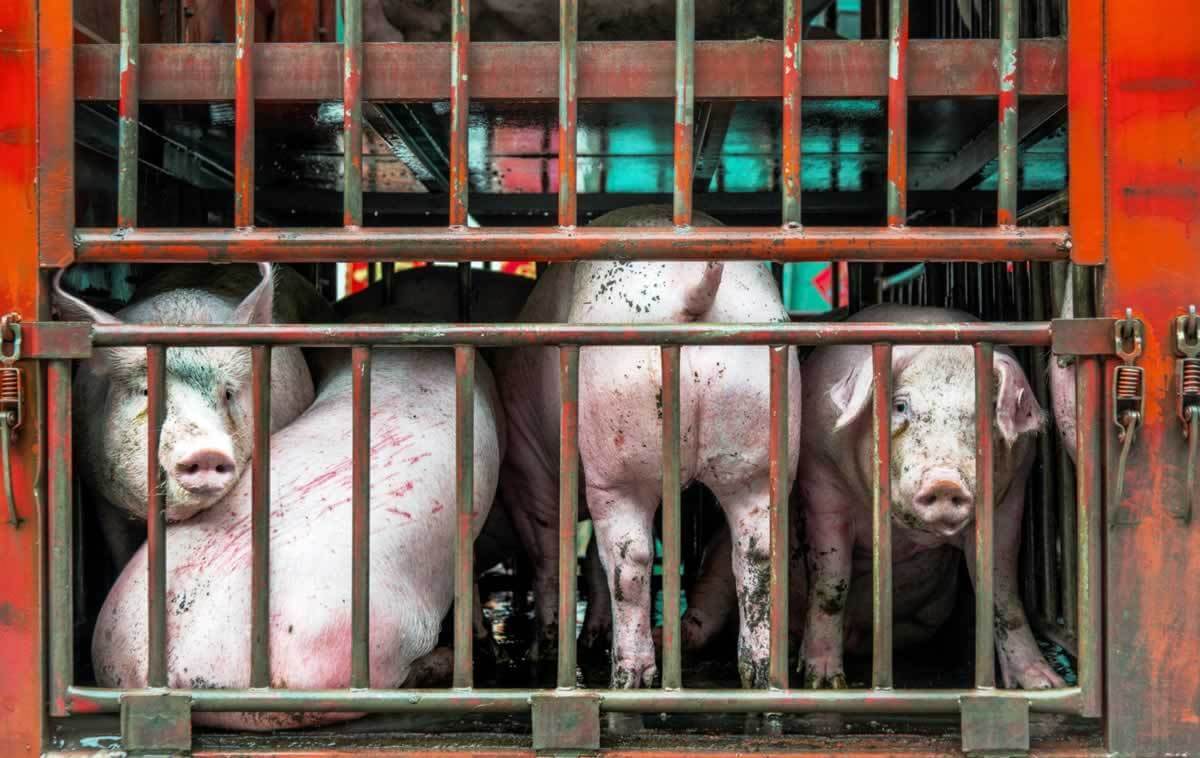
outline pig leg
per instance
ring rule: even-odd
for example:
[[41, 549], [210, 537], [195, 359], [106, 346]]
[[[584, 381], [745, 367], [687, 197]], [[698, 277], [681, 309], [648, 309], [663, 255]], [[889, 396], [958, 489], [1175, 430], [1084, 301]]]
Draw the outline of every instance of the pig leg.
[[732, 569], [740, 613], [738, 653], [738, 666], [742, 686], [746, 688], [766, 688], [768, 684], [769, 656], [770, 570], [769, 488], [767, 476], [763, 475], [741, 480], [712, 481], [709, 485], [725, 513], [730, 530]]
[[848, 515], [852, 511], [849, 503], [834, 489], [823, 482], [817, 486], [803, 489], [808, 502], [805, 524], [809, 593], [805, 627], [800, 656], [800, 666], [805, 688], [846, 688], [843, 659], [846, 605], [852, 574], [853, 525]]
[[733, 575], [731, 535], [727, 524], [723, 523], [707, 545], [703, 555], [696, 580], [688, 592], [688, 606], [681, 623], [682, 645], [685, 650], [699, 650], [707, 646], [725, 627], [736, 604], [735, 580]]
[[607, 580], [599, 554], [598, 541], [594, 536], [589, 544], [585, 560], [583, 577], [588, 593], [588, 601], [584, 623], [580, 636], [579, 647], [585, 655], [596, 656], [605, 654], [611, 643], [612, 621], [612, 609]]
[[553, 666], [557, 655], [557, 617], [558, 595], [557, 579], [559, 548], [557, 527], [558, 489], [557, 481], [548, 476], [527, 475], [527, 471], [535, 471], [535, 467], [528, 467], [525, 471], [510, 469], [501, 478], [500, 485], [506, 503], [510, 504], [510, 513], [514, 528], [527, 552], [532, 566], [535, 610], [535, 628], [533, 646], [533, 659], [535, 663]]
[[613, 610], [613, 634], [611, 684], [612, 688], [631, 689], [651, 686], [657, 673], [650, 612], [650, 582], [654, 555], [653, 536], [653, 517], [658, 498], [657, 488], [644, 489], [602, 489], [588, 485], [587, 500], [593, 519], [600, 558], [606, 571]]
[[[1018, 594], [1018, 562], [1025, 483], [1025, 476], [1019, 476], [1014, 479], [1007, 494], [995, 512], [995, 555], [994, 618], [995, 640], [999, 655], [1002, 678], [1006, 688], [1045, 689], [1064, 687], [1065, 683], [1047, 662], [1037, 646]], [[975, 584], [975, 530], [971, 530], [965, 541], [965, 549], [971, 581]]]

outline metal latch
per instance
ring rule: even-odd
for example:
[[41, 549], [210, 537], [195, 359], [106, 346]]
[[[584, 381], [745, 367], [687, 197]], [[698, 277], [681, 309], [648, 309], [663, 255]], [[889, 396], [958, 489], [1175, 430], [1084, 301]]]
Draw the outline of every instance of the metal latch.
[[1132, 309], [1126, 307], [1125, 318], [1115, 321], [1114, 332], [1115, 353], [1123, 361], [1115, 369], [1113, 385], [1113, 419], [1119, 430], [1118, 439], [1122, 444], [1113, 487], [1114, 496], [1111, 501], [1114, 509], [1119, 506], [1122, 498], [1127, 460], [1138, 428], [1144, 419], [1144, 370], [1134, 364], [1143, 351], [1143, 323], [1132, 316]]
[[[23, 421], [23, 394], [22, 369], [14, 364], [21, 358], [21, 329], [19, 315], [12, 313], [0, 317], [0, 470], [9, 523], [14, 528], [19, 527], [22, 521], [17, 512], [12, 480], [11, 455], [12, 442]], [[6, 343], [12, 346], [5, 348]]]
[[1199, 507], [1200, 496], [1196, 482], [1197, 469], [1200, 464], [1200, 319], [1195, 305], [1190, 305], [1187, 314], [1178, 316], [1175, 320], [1175, 344], [1177, 353], [1180, 357], [1175, 364], [1178, 381], [1177, 413], [1183, 428], [1183, 433], [1188, 442], [1186, 469], [1186, 488], [1182, 502], [1174, 502], [1167, 505], [1171, 515], [1185, 523], [1189, 523], [1194, 509]]

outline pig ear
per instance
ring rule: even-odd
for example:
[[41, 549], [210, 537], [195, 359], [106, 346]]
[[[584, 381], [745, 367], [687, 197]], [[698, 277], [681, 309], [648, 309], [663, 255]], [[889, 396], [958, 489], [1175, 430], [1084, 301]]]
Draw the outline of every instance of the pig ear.
[[839, 431], [855, 422], [868, 408], [873, 388], [873, 380], [870, 361], [866, 361], [855, 366], [848, 375], [834, 385], [830, 391], [830, 398], [840, 413], [834, 427], [834, 432]]
[[66, 292], [62, 287], [62, 280], [66, 269], [60, 269], [54, 276], [52, 291], [52, 303], [60, 321], [67, 321], [89, 322], [101, 324], [117, 324], [122, 323], [119, 319], [105, 311], [90, 305], [81, 299]]
[[1022, 434], [1036, 433], [1043, 427], [1045, 416], [1022, 369], [1014, 359], [1007, 355], [996, 355], [994, 361], [994, 369], [997, 388], [996, 395], [996, 422], [1002, 437], [1007, 445], [1011, 447]]
[[273, 310], [274, 280], [272, 265], [265, 263], [260, 263], [259, 268], [262, 275], [262, 282], [238, 305], [233, 317], [234, 323], [251, 324], [268, 324], [273, 323]]

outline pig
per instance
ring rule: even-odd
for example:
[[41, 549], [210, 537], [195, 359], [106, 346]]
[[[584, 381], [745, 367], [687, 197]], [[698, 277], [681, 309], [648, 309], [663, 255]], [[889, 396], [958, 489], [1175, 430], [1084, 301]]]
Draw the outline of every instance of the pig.
[[[818, 347], [804, 363], [802, 465], [793, 494], [794, 508], [802, 513], [805, 534], [807, 603], [798, 603], [804, 616], [800, 657], [805, 687], [845, 687], [843, 647], [870, 648], [870, 583], [872, 532], [872, 360], [869, 346]], [[894, 390], [890, 406], [893, 579], [895, 611], [895, 642], [902, 645], [930, 635], [946, 618], [953, 606], [953, 581], [959, 553], [964, 554], [974, 582], [975, 432], [973, 350], [968, 346], [897, 346], [893, 351]], [[1031, 689], [1062, 687], [1063, 681], [1040, 654], [1019, 598], [1017, 565], [1026, 482], [1034, 460], [1035, 438], [1045, 420], [1022, 369], [1009, 351], [997, 348], [994, 359], [995, 413], [995, 617], [996, 641], [1004, 686]], [[851, 322], [934, 323], [974, 321], [968, 314], [940, 309], [890, 305], [868, 308], [851, 318]]]
[[[580, 8], [578, 18], [580, 40], [669, 40], [675, 37], [675, 4], [666, 0], [624, 0], [620, 2], [591, 3]], [[557, 41], [559, 37], [559, 6], [555, 0], [486, 0], [471, 4], [471, 39], [481, 41]], [[369, 30], [379, 37], [367, 41], [448, 41], [451, 27], [450, 6], [443, 4], [431, 4], [425, 0], [370, 0], [372, 7], [363, 11], [371, 22], [364, 27], [364, 35]], [[758, 0], [752, 3], [736, 3], [725, 0], [700, 0], [695, 9], [696, 35], [700, 40], [777, 35], [783, 14], [782, 2], [778, 0]], [[832, 0], [803, 0], [804, 26], [832, 4]], [[386, 20], [390, 30], [378, 21], [379, 14]]]
[[[171, 522], [186, 520], [219, 501], [236, 486], [250, 458], [252, 430], [249, 348], [170, 348], [167, 352], [166, 405], [158, 456], [163, 470], [166, 518]], [[84, 485], [97, 498], [102, 528], [117, 565], [123, 564], [136, 548], [136, 523], [146, 519], [147, 502], [146, 351], [140, 348], [101, 348], [79, 366], [74, 380], [75, 456]], [[280, 314], [287, 320], [301, 320], [297, 298], [307, 284], [289, 269], [279, 270], [278, 279], [286, 286], [281, 297], [275, 295], [276, 272], [267, 263], [257, 267], [227, 267], [214, 274], [210, 267], [171, 269], [134, 294], [134, 301], [114, 315], [95, 307], [55, 286], [54, 301], [61, 319], [102, 324], [269, 324]], [[272, 351], [271, 429], [276, 431], [296, 418], [314, 399], [312, 377], [299, 348], [277, 348]]]
[[[613, 606], [612, 686], [622, 688], [649, 686], [657, 673], [651, 630], [649, 589], [653, 557], [652, 522], [659, 503], [662, 482], [661, 365], [657, 347], [593, 347], [580, 350], [579, 441], [586, 507], [591, 516]], [[681, 481], [703, 481], [717, 498], [732, 528], [733, 572], [740, 602], [739, 671], [745, 686], [765, 687], [768, 657], [768, 472], [769, 384], [767, 347], [691, 347], [682, 349], [680, 383]], [[608, 261], [551, 265], [538, 282], [521, 315], [521, 321], [582, 323], [785, 322], [789, 319], [768, 269], [760, 263], [677, 263]], [[556, 348], [522, 348], [500, 356], [497, 372], [512, 437], [499, 488], [533, 563], [538, 626], [536, 656], [544, 660], [553, 656], [557, 622], [559, 419], [559, 361]], [[670, 226], [670, 207], [640, 206], [610, 213], [593, 222], [601, 226]], [[799, 435], [799, 403], [789, 406], [789, 483], [795, 472]], [[799, 397], [800, 369], [793, 351], [788, 358], [788, 383], [793, 397]], [[718, 225], [712, 217], [696, 212], [696, 225]]]
[[[455, 431], [455, 359], [448, 349], [374, 349], [371, 373], [370, 550], [370, 670], [372, 687], [395, 688], [404, 682], [414, 662], [434, 649], [441, 621], [453, 600], [453, 552], [456, 518]], [[350, 687], [351, 495], [352, 367], [343, 356], [307, 411], [271, 437], [270, 564], [270, 686], [298, 690]], [[192, 688], [244, 688], [250, 685], [251, 553], [251, 479], [247, 475], [223, 499], [194, 518], [167, 526], [168, 686]], [[111, 687], [147, 686], [147, 554], [144, 546], [133, 558], [110, 593], [98, 617], [91, 650], [99, 683]], [[503, 420], [490, 371], [482, 362], [476, 363], [474, 417], [474, 529], [476, 534], [489, 514], [503, 451]], [[317, 713], [195, 713], [196, 724], [226, 728], [264, 730], [319, 725], [360, 715]]]

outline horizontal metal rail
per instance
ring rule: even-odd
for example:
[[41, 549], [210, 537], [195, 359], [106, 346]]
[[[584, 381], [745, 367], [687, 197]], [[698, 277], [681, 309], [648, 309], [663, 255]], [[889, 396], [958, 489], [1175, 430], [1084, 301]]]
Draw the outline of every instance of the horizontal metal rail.
[[900, 229], [873, 227], [786, 228], [782, 227], [702, 227], [578, 228], [544, 227], [500, 228], [314, 228], [245, 230], [201, 228], [149, 229], [78, 229], [76, 235], [77, 262], [100, 263], [158, 263], [279, 261], [283, 262], [427, 260], [460, 261], [516, 259], [558, 262], [573, 260], [719, 260], [927, 262], [932, 261], [1037, 261], [1068, 260], [1070, 244], [1066, 227], [1009, 228], [1005, 229], [923, 227]]
[[[675, 46], [673, 42], [578, 42], [578, 98], [585, 101], [672, 100], [675, 94]], [[235, 44], [146, 44], [140, 46], [140, 102], [210, 102], [235, 100]], [[313, 102], [342, 100], [344, 75], [342, 45], [334, 43], [274, 43], [254, 46], [254, 96], [258, 102]], [[907, 51], [907, 91], [910, 98], [951, 97], [996, 97], [999, 44], [997, 40], [913, 40]], [[779, 100], [783, 92], [782, 41], [697, 41], [695, 45], [695, 99]], [[470, 81], [471, 101], [557, 101], [560, 43], [472, 43]], [[450, 43], [364, 43], [363, 98], [373, 102], [425, 102], [450, 99]], [[889, 93], [889, 40], [838, 41], [806, 40], [803, 44], [803, 98], [885, 98]], [[1018, 46], [1022, 69], [1017, 85], [1020, 96], [1065, 96], [1068, 62], [1065, 40], [1022, 40]], [[118, 101], [118, 45], [76, 45], [75, 50], [75, 96], [82, 101]]]
[[[434, 713], [517, 713], [529, 710], [534, 694], [555, 694], [555, 690], [472, 689], [468, 690], [287, 690], [265, 689], [220, 690], [170, 689], [128, 690], [73, 686], [66, 690], [71, 714], [118, 712], [122, 697], [143, 694], [176, 694], [189, 697], [193, 711], [383, 712]], [[959, 713], [961, 699], [979, 694], [973, 689], [933, 690], [643, 690], [577, 690], [573, 692], [598, 697], [602, 712], [685, 713], [771, 712], [788, 713], [830, 712], [872, 714], [916, 714]], [[1081, 694], [1078, 687], [1051, 690], [989, 690], [989, 696], [1027, 701], [1032, 712], [1070, 714], [1078, 712]]]
[[569, 344], [594, 346], [725, 345], [927, 344], [968, 345], [983, 341], [1019, 346], [1050, 346], [1052, 338], [1050, 322], [966, 322], [943, 324], [898, 324], [861, 322], [806, 323], [637, 325], [579, 324], [462, 325], [446, 324], [396, 325], [165, 326], [161, 325], [97, 325], [92, 329], [95, 347], [124, 347], [163, 345], [183, 347], [214, 346], [293, 345], [331, 347], [364, 345], [425, 347], [454, 346], [494, 347]]

